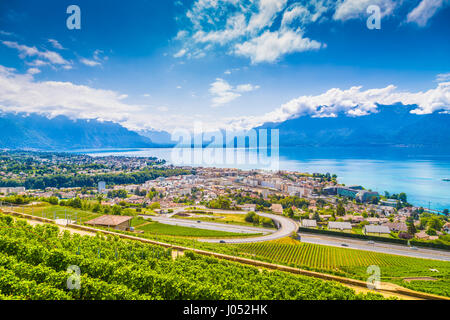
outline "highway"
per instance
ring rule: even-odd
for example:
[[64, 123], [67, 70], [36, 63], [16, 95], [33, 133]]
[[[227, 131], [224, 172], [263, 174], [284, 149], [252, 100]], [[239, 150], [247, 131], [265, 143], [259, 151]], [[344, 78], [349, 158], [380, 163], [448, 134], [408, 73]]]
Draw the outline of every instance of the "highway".
[[450, 251], [423, 248], [418, 246], [416, 251], [406, 246], [399, 245], [380, 242], [375, 241], [375, 244], [369, 244], [367, 240], [359, 240], [325, 235], [301, 233], [301, 242], [317, 244], [330, 246], [343, 247], [342, 244], [346, 244], [347, 248], [363, 250], [384, 253], [412, 257], [446, 261], [450, 261]]
[[[150, 218], [161, 223], [206, 229], [246, 234], [255, 233], [263, 233], [263, 235], [245, 238], [201, 239], [198, 241], [216, 243], [220, 242], [231, 243], [245, 243], [269, 241], [289, 236], [297, 229], [298, 223], [291, 219], [286, 217], [268, 213], [257, 212], [258, 215], [272, 219], [280, 226], [278, 230], [271, 229], [210, 222], [203, 222], [199, 223], [194, 220], [177, 219], [159, 216], [142, 216], [145, 218]], [[406, 246], [374, 241], [374, 244], [369, 244], [367, 240], [352, 239], [327, 235], [315, 234], [301, 233], [301, 242], [330, 246], [341, 247], [403, 256], [446, 261], [450, 261], [450, 252], [448, 251], [418, 247], [414, 250]], [[244, 211], [237, 211], [217, 210], [209, 209], [208, 211], [225, 214], [248, 214]]]

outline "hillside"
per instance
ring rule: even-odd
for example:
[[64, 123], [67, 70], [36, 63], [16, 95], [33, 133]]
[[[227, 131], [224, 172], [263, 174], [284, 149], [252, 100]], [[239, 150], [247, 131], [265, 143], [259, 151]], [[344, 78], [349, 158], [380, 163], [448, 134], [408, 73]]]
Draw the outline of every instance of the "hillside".
[[72, 120], [64, 116], [60, 116], [50, 119], [44, 116], [33, 114], [28, 115], [18, 114], [4, 113], [0, 115], [0, 148], [8, 148], [13, 149], [24, 148], [28, 148], [48, 150], [68, 150], [88, 148], [108, 148], [115, 147], [126, 148], [151, 147], [155, 145], [151, 140], [112, 122], [102, 122], [95, 120]]
[[411, 108], [402, 106], [380, 106], [378, 113], [357, 117], [353, 117], [341, 114], [334, 118], [315, 118], [308, 116], [304, 116], [288, 120], [281, 123], [267, 123], [259, 128], [280, 129], [280, 145], [285, 146], [390, 146], [398, 145], [413, 146], [434, 146], [445, 147], [450, 146], [450, 114], [436, 113], [424, 115], [418, 115], [410, 113]]

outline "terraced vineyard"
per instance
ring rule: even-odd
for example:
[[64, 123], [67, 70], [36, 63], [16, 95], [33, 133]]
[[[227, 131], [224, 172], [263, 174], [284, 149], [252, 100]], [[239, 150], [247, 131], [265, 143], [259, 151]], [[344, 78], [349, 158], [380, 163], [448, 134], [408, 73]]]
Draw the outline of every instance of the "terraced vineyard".
[[[236, 251], [251, 257], [264, 261], [283, 264], [301, 268], [331, 273], [363, 280], [367, 278], [367, 266], [375, 265], [380, 267], [382, 281], [393, 282], [412, 289], [446, 296], [450, 296], [450, 262], [415, 258], [351, 249], [296, 242], [292, 240], [287, 243], [283, 240], [269, 242], [228, 245]], [[434, 279], [430, 281], [415, 281], [411, 283], [401, 280], [408, 277], [430, 277]]]
[[412, 260], [416, 260], [416, 263], [420, 262], [429, 264], [429, 260], [413, 259], [408, 257], [390, 255], [374, 252], [349, 249], [305, 243], [293, 244], [284, 244], [265, 242], [267, 243], [250, 243], [237, 245], [239, 249], [245, 252], [287, 264], [304, 265], [320, 269], [334, 269], [342, 267], [367, 266], [369, 265], [388, 266], [403, 266]]
[[[21, 220], [17, 220], [0, 214], [0, 299], [381, 299], [380, 295], [370, 294], [357, 294], [351, 289], [337, 283], [274, 271], [270, 272], [253, 267], [187, 252], [174, 260], [170, 251], [158, 246], [113, 237], [72, 235], [66, 230], [62, 235], [56, 225], [37, 225], [33, 227]], [[72, 281], [71, 274], [67, 273], [68, 266], [78, 266], [81, 272], [81, 278], [75, 280], [80, 286], [69, 290], [68, 280]]]

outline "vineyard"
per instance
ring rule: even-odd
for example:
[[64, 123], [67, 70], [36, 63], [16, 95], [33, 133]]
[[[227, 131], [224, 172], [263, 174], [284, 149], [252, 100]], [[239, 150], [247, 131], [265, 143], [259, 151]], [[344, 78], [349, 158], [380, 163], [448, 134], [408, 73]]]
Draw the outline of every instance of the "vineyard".
[[[282, 240], [277, 240], [270, 242], [229, 245], [234, 250], [256, 259], [274, 263], [278, 263], [308, 269], [331, 273], [359, 279], [367, 278], [366, 268], [372, 264], [380, 267], [382, 281], [390, 281], [417, 290], [446, 296], [450, 296], [450, 266], [449, 262], [392, 255], [374, 252], [296, 242], [288, 243]], [[405, 277], [432, 277], [439, 281], [417, 281], [409, 283], [401, 280]]]
[[[0, 215], [0, 299], [185, 299], [383, 299], [380, 295], [370, 293], [366, 295], [357, 294], [351, 289], [337, 283], [274, 271], [261, 270], [257, 268], [198, 255], [190, 252], [174, 259], [170, 249], [114, 237], [72, 235], [67, 231], [60, 233], [58, 227], [53, 225], [40, 225], [32, 226], [23, 221]], [[77, 266], [81, 272], [80, 278], [76, 280], [80, 286], [71, 290], [68, 281], [73, 281], [73, 275], [67, 272], [68, 266]]]

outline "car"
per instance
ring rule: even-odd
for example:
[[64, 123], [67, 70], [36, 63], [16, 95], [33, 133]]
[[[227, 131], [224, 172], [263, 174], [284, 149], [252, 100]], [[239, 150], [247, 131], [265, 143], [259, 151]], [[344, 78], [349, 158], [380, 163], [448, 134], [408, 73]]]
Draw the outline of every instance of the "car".
[[201, 223], [202, 222], [198, 220], [197, 223]]
[[410, 249], [413, 250], [418, 250], [418, 248], [413, 246], [411, 246]]
[[371, 244], [375, 244], [375, 242], [373, 241], [369, 241], [366, 243]]
[[342, 243], [341, 246], [346, 247], [348, 247], [348, 245], [344, 243]]
[[225, 241], [224, 240], [220, 240], [219, 243], [225, 243]]

